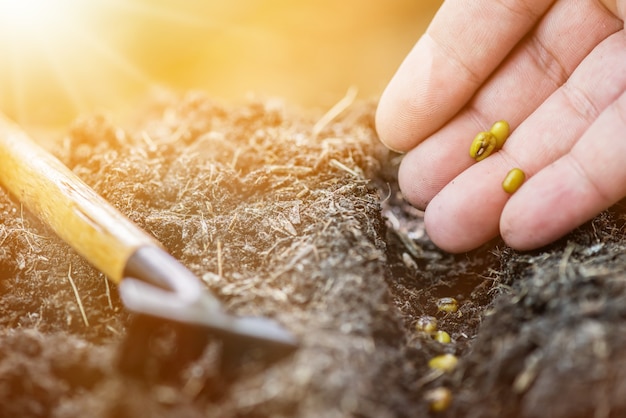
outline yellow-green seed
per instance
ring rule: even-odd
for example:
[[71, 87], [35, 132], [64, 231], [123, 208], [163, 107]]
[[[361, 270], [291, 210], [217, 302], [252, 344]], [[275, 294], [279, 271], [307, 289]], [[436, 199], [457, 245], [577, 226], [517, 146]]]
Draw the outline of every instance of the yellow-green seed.
[[416, 326], [416, 330], [430, 334], [436, 333], [438, 325], [437, 323], [437, 319], [431, 316], [421, 316], [417, 321]]
[[434, 334], [433, 338], [437, 341], [444, 344], [447, 344], [451, 342], [451, 338], [449, 334], [447, 332], [443, 331], [438, 331]]
[[433, 412], [442, 412], [448, 409], [453, 399], [451, 391], [447, 388], [443, 387], [439, 387], [434, 389], [430, 390], [424, 394], [424, 398], [429, 405], [430, 410]]
[[502, 183], [502, 187], [506, 193], [512, 194], [519, 189], [519, 188], [525, 180], [525, 174], [522, 170], [518, 168], [514, 168], [508, 172]]
[[456, 312], [458, 309], [458, 302], [455, 298], [449, 297], [445, 297], [437, 300], [436, 304], [439, 311], [451, 313]]
[[507, 121], [501, 120], [493, 124], [489, 131], [481, 132], [476, 135], [470, 146], [470, 156], [477, 161], [481, 161], [502, 147], [506, 141], [510, 133], [510, 127]]
[[510, 127], [507, 121], [501, 120], [494, 123], [490, 129], [489, 132], [493, 134], [496, 139], [496, 149], [500, 149], [504, 144], [510, 133]]
[[470, 148], [469, 155], [477, 161], [481, 161], [490, 155], [495, 149], [497, 142], [496, 137], [490, 132], [479, 132], [476, 136], [472, 142]]
[[431, 369], [438, 370], [445, 372], [451, 372], [457, 366], [458, 362], [458, 358], [451, 354], [443, 354], [432, 358], [429, 360], [428, 365]]

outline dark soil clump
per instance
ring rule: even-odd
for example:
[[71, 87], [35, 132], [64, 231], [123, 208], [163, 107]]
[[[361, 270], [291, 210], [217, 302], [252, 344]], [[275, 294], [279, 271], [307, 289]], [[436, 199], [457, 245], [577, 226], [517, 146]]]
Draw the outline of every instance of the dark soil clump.
[[[276, 319], [298, 337], [302, 347], [293, 355], [271, 365], [249, 360], [227, 376], [221, 366], [226, 357], [217, 340], [208, 344], [201, 358], [170, 372], [171, 379], [139, 379], [124, 375], [115, 366], [130, 321], [111, 284], [5, 193], [0, 192], [0, 417], [270, 417], [410, 417], [431, 415], [427, 392], [443, 387], [451, 390], [452, 402], [439, 416], [488, 417], [617, 417], [626, 414], [623, 385], [626, 375], [625, 325], [626, 305], [626, 267], [624, 217], [619, 207], [606, 212], [559, 242], [537, 252], [519, 254], [497, 241], [466, 255], [450, 255], [437, 250], [424, 234], [420, 213], [403, 202], [394, 184], [399, 156], [379, 145], [373, 126], [374, 103], [358, 103], [324, 126], [314, 126], [317, 120], [273, 102], [256, 102], [228, 109], [199, 94], [190, 94], [179, 100], [154, 104], [139, 121], [120, 128], [101, 115], [77, 120], [64, 140], [50, 146], [54, 153], [89, 185], [160, 242], [207, 285], [233, 314], [266, 316]], [[437, 319], [438, 328], [450, 334], [451, 343], [441, 343], [415, 325], [427, 316]], [[448, 374], [428, 367], [429, 359], [446, 352], [457, 356], [460, 364]], [[437, 310], [437, 299], [451, 296], [459, 302], [456, 313]]]

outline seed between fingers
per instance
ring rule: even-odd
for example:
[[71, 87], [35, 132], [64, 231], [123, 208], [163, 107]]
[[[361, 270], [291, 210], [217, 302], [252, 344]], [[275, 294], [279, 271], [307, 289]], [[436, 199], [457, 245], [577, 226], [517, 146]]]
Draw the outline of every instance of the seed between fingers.
[[493, 134], [489, 132], [479, 132], [474, 139], [470, 147], [470, 156], [476, 160], [476, 161], [480, 161], [485, 158], [489, 156], [494, 150], [496, 146], [497, 140]]
[[506, 193], [512, 194], [519, 189], [519, 188], [525, 180], [525, 174], [520, 168], [514, 168], [508, 172], [502, 183], [502, 187]]
[[493, 134], [496, 139], [496, 149], [500, 149], [504, 144], [510, 133], [510, 126], [505, 120], [501, 120], [494, 123], [491, 128], [489, 132]]
[[469, 155], [477, 161], [480, 161], [486, 158], [493, 152], [501, 148], [504, 144], [510, 133], [510, 127], [507, 121], [501, 120], [493, 124], [489, 131], [479, 132], [471, 143]]

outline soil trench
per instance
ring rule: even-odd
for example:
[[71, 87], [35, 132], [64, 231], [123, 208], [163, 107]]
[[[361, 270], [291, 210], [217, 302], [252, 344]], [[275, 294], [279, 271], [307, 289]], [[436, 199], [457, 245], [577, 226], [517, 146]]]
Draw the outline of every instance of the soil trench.
[[[626, 260], [623, 206], [617, 205], [553, 245], [534, 252], [518, 253], [497, 240], [468, 254], [451, 255], [438, 250], [424, 233], [421, 213], [402, 201], [395, 178], [400, 156], [383, 148], [373, 128], [374, 103], [356, 103], [322, 127], [320, 118], [272, 100], [229, 107], [216, 103], [199, 92], [149, 105], [138, 119], [121, 127], [99, 114], [77, 119], [64, 138], [49, 145], [52, 152], [108, 201], [162, 243], [172, 255], [193, 271], [233, 314], [274, 318], [298, 338], [301, 347], [288, 357], [271, 362], [255, 356], [238, 357], [216, 337], [209, 340], [199, 357], [186, 363], [165, 363], [161, 347], [171, 343], [167, 355], [174, 357], [185, 350], [163, 336], [145, 343], [143, 375], [131, 377], [118, 370], [123, 343], [137, 328], [109, 282], [10, 196], [0, 190], [0, 417], [421, 417], [620, 417], [626, 415], [626, 324]], [[454, 354], [459, 363], [448, 372], [429, 367], [430, 360], [443, 354]], [[457, 309], [440, 310], [441, 298], [455, 298]], [[451, 341], [424, 328], [435, 322]]]

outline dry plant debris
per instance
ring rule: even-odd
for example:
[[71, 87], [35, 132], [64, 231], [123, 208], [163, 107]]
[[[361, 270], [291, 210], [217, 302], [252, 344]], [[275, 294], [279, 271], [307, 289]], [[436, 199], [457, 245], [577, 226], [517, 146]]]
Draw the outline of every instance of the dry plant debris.
[[[104, 116], [85, 116], [74, 123], [65, 139], [50, 146], [61, 160], [121, 211], [154, 236], [207, 284], [234, 314], [273, 316], [302, 339], [302, 348], [291, 357], [264, 369], [253, 362], [243, 365], [235, 376], [221, 375], [219, 346], [210, 343], [200, 359], [177, 372], [172, 381], [142, 382], [120, 375], [112, 365], [129, 322], [112, 285], [7, 195], [0, 191], [0, 416], [43, 417], [180, 417], [266, 417], [404, 417], [436, 415], [453, 417], [620, 416], [626, 412], [622, 394], [626, 367], [623, 321], [626, 311], [624, 216], [618, 207], [604, 213], [560, 242], [536, 252], [519, 254], [496, 241], [472, 253], [454, 256], [437, 250], [424, 234], [420, 213], [403, 202], [394, 181], [399, 157], [380, 146], [373, 127], [374, 103], [354, 103], [351, 91], [327, 117], [312, 116], [270, 100], [225, 108], [199, 93], [150, 105], [138, 120], [121, 128]], [[458, 358], [458, 364], [449, 372], [428, 368], [429, 359]], [[444, 389], [446, 402], [434, 408], [432, 394]], [[437, 300], [456, 300], [455, 309], [439, 310]], [[437, 329], [449, 334], [445, 344], [432, 337]], [[425, 329], [424, 318], [437, 325]]]

